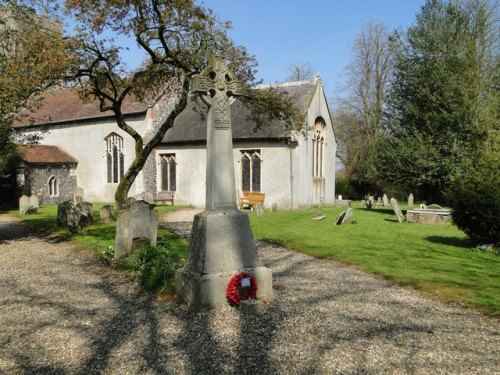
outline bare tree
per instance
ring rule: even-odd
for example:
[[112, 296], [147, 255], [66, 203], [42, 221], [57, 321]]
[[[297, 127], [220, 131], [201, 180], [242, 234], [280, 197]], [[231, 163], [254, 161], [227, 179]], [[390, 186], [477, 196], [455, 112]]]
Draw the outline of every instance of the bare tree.
[[384, 25], [379, 23], [368, 23], [357, 36], [352, 47], [353, 55], [352, 61], [347, 65], [344, 85], [341, 91], [342, 95], [337, 98], [334, 105], [335, 111], [333, 118], [340, 144], [340, 158], [350, 179], [360, 182], [366, 182], [367, 170], [367, 157], [371, 146], [381, 134], [384, 103], [389, 84], [389, 80], [393, 65], [393, 44], [391, 36]]
[[312, 79], [314, 75], [314, 71], [309, 62], [302, 63], [298, 62], [295, 64], [291, 65], [286, 69], [289, 73], [285, 81], [299, 81]]

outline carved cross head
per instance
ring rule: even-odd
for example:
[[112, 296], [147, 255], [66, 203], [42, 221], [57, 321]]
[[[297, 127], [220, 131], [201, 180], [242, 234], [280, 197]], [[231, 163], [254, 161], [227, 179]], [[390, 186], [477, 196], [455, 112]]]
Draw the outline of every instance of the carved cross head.
[[237, 79], [233, 72], [228, 69], [225, 57], [215, 55], [211, 55], [209, 59], [209, 64], [200, 74], [193, 77], [191, 90], [193, 93], [208, 94], [212, 99], [212, 105], [214, 112], [214, 123], [216, 128], [230, 128], [230, 99], [244, 94], [245, 86], [243, 82]]

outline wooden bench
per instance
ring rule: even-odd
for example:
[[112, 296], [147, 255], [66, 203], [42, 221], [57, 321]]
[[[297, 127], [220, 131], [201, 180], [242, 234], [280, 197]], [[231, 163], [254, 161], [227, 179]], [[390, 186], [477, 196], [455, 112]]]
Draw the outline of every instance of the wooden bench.
[[251, 192], [246, 191], [242, 192], [242, 197], [240, 197], [239, 206], [240, 210], [246, 207], [252, 210], [258, 205], [264, 203], [265, 197], [265, 193], [257, 192]]
[[174, 203], [175, 192], [171, 191], [159, 191], [161, 192], [157, 192], [154, 194], [154, 198], [155, 202], [165, 202], [163, 203], [170, 202], [172, 206]]

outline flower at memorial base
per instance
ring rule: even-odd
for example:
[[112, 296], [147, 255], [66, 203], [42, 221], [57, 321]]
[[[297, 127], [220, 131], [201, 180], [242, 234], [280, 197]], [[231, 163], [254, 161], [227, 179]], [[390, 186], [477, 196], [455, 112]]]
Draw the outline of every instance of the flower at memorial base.
[[258, 289], [257, 283], [254, 277], [250, 274], [246, 272], [241, 272], [241, 273], [234, 275], [230, 280], [226, 288], [226, 294], [228, 302], [231, 306], [239, 306], [241, 300], [254, 299], [256, 298], [256, 293]]

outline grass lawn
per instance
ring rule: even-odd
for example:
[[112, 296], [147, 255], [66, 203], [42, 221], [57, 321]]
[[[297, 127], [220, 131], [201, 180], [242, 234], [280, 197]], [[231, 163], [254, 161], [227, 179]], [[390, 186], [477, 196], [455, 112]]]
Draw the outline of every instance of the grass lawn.
[[429, 292], [443, 299], [465, 302], [489, 314], [500, 316], [500, 256], [492, 253], [475, 251], [463, 233], [452, 225], [430, 225], [407, 223], [398, 223], [392, 209], [375, 209], [369, 210], [358, 205], [354, 207], [355, 224], [332, 225], [337, 216], [345, 209], [334, 207], [322, 209], [326, 219], [319, 221], [312, 220], [315, 210], [297, 211], [280, 211], [259, 216], [250, 214], [253, 232], [256, 238], [276, 243], [319, 258], [336, 260], [385, 277], [403, 285], [408, 285]]
[[[267, 212], [260, 216], [249, 214], [253, 231], [256, 238], [279, 244], [319, 258], [336, 260], [385, 277], [398, 283], [429, 292], [442, 299], [464, 302], [491, 315], [500, 316], [500, 256], [486, 252], [475, 251], [463, 233], [451, 224], [441, 226], [405, 223], [399, 224], [391, 209], [367, 209], [355, 205], [354, 216], [356, 223], [337, 226], [331, 225], [343, 208], [332, 207], [323, 209], [326, 219], [321, 221], [312, 220], [315, 210]], [[38, 215], [24, 216], [23, 221], [57, 240], [69, 240], [82, 247], [90, 248], [102, 256], [109, 256], [109, 248], [114, 245], [115, 223], [99, 223], [99, 209], [103, 204], [95, 203], [94, 210], [95, 223], [84, 234], [71, 234], [56, 226], [56, 206], [40, 207]], [[168, 238], [172, 245], [172, 251], [180, 257], [186, 258], [187, 241], [177, 237], [166, 230], [159, 228], [159, 234]], [[160, 215], [181, 207], [159, 206]]]

